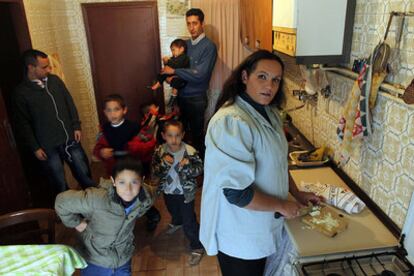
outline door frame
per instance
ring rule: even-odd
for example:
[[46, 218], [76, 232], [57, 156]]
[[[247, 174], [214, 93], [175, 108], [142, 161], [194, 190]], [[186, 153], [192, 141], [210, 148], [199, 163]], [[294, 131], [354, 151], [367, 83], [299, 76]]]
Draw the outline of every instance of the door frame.
[[17, 41], [18, 39], [19, 49], [21, 53], [26, 50], [32, 48], [32, 44], [26, 16], [23, 0], [0, 0], [0, 4], [4, 3], [7, 4], [13, 4], [14, 12], [16, 12], [19, 16], [17, 17], [21, 20], [13, 22], [18, 29], [16, 33]]
[[[32, 48], [32, 43], [31, 39], [26, 15], [23, 0], [0, 0], [0, 4], [4, 4], [8, 5], [9, 10], [13, 22], [14, 32], [17, 41], [18, 51], [20, 55], [26, 50]], [[22, 185], [20, 187], [20, 196], [21, 202], [19, 206], [16, 205], [15, 207], [23, 208], [27, 208], [33, 204], [33, 200], [29, 184], [31, 181], [26, 173], [25, 167], [21, 150], [14, 137], [14, 132], [12, 133], [13, 137], [7, 137], [13, 140], [8, 143], [12, 143], [11, 147], [15, 149], [16, 157], [19, 166], [22, 171], [21, 174]], [[5, 100], [6, 96], [8, 97], [11, 95], [6, 95], [6, 93], [12, 93], [10, 92], [2, 91], [0, 87], [0, 94], [5, 105], [8, 123], [13, 126], [13, 123], [11, 117], [10, 107]], [[11, 209], [15, 209], [14, 207]]]
[[[156, 40], [155, 51], [159, 54], [154, 57], [154, 61], [157, 65], [157, 69], [161, 69], [161, 50], [160, 46], [159, 25], [158, 10], [157, 5], [157, 1], [133, 1], [131, 2], [115, 2], [93, 3], [82, 3], [81, 6], [83, 17], [89, 55], [95, 99], [95, 103], [98, 111], [98, 117], [101, 124], [104, 121], [101, 112], [99, 112], [101, 106], [103, 102], [100, 93], [97, 93], [99, 87], [96, 79], [97, 71], [95, 61], [93, 54], [93, 48], [90, 30], [88, 21], [87, 8], [90, 7], [123, 7], [134, 6], [138, 5], [144, 7], [150, 7], [152, 10], [154, 21], [152, 22], [154, 26], [154, 36]], [[160, 106], [160, 110], [164, 110], [164, 97], [162, 91], [162, 105]], [[159, 99], [159, 94], [154, 97]]]

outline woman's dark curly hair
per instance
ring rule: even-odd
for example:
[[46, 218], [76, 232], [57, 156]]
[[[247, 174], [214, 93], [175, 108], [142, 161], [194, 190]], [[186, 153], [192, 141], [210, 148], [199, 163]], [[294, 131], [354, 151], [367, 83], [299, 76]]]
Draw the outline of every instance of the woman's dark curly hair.
[[[234, 69], [229, 77], [225, 82], [223, 86], [223, 90], [221, 95], [216, 105], [215, 111], [217, 111], [220, 107], [225, 106], [232, 105], [234, 102], [237, 95], [245, 91], [246, 87], [242, 79], [242, 72], [245, 70], [248, 76], [256, 69], [257, 65], [260, 60], [275, 60], [280, 64], [282, 68], [282, 73], [284, 70], [284, 66], [283, 62], [280, 57], [266, 50], [258, 50], [250, 55], [239, 65]], [[278, 106], [282, 103], [283, 99], [283, 78], [282, 78], [276, 95], [273, 99], [270, 104], [274, 104]]]

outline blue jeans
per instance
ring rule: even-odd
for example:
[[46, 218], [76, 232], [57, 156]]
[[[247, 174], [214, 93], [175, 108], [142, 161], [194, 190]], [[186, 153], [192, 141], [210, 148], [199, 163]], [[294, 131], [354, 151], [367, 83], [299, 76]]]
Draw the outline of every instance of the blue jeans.
[[68, 186], [65, 179], [63, 161], [65, 161], [69, 166], [73, 175], [83, 189], [96, 185], [92, 179], [87, 157], [81, 145], [75, 141], [69, 141], [69, 148], [64, 144], [58, 146], [52, 149], [46, 150], [45, 151], [47, 155], [47, 160], [41, 162], [42, 166], [46, 171], [51, 183], [56, 193], [59, 193], [67, 190]]
[[127, 276], [131, 275], [131, 260], [129, 260], [129, 261], [120, 267], [115, 269], [107, 268], [88, 263], [88, 266], [84, 269], [81, 270], [81, 276]]

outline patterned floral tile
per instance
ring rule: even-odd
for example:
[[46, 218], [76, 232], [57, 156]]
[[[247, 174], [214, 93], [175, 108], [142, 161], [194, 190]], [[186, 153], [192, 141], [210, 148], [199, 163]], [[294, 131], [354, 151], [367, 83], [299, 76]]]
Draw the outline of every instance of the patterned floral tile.
[[361, 183], [360, 187], [363, 189], [366, 194], [372, 194], [371, 190], [373, 185], [373, 180], [372, 176], [371, 176], [365, 172], [364, 171], [361, 175]]
[[376, 104], [372, 112], [373, 116], [373, 121], [377, 124], [379, 125], [383, 125], [384, 124], [387, 117], [387, 113], [386, 108], [387, 103], [386, 99], [383, 98], [385, 97], [379, 96], [376, 102]]
[[400, 154], [401, 150], [399, 138], [397, 135], [392, 132], [387, 132], [384, 138], [384, 146], [382, 149], [385, 156], [387, 156], [387, 161], [393, 164], [400, 162], [400, 158], [401, 156]]
[[395, 191], [396, 198], [399, 203], [405, 208], [408, 209], [411, 196], [414, 191], [414, 179], [405, 174], [401, 174], [403, 175], [398, 176], [396, 180]]
[[403, 170], [403, 172], [414, 179], [414, 143], [411, 143], [402, 149], [402, 157], [401, 162]]
[[365, 152], [364, 159], [361, 165], [361, 170], [365, 173], [363, 174], [368, 175], [372, 177], [376, 175], [377, 175], [378, 169], [378, 153], [375, 152], [368, 148]]
[[409, 137], [413, 138], [414, 136], [414, 114], [412, 111], [411, 113], [408, 120], [408, 125], [407, 132], [409, 136]]
[[[388, 212], [389, 216], [393, 218], [394, 222], [398, 225], [402, 225], [404, 224], [407, 212], [406, 211], [406, 207], [402, 206], [401, 204], [397, 202], [393, 202], [390, 207]], [[409, 198], [408, 200], [410, 200]]]
[[384, 212], [389, 215], [390, 214], [389, 209], [393, 201], [393, 197], [392, 194], [387, 191], [380, 186], [376, 186], [372, 188], [372, 193], [371, 197]]

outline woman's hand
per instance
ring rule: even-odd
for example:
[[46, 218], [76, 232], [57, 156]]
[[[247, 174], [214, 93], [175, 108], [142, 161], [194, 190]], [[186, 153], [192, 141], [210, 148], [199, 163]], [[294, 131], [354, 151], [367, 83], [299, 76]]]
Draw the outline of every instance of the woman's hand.
[[88, 224], [86, 221], [87, 220], [83, 220], [79, 225], [74, 228], [80, 233], [83, 232], [86, 228]]
[[313, 205], [317, 205], [321, 202], [325, 201], [323, 197], [322, 196], [318, 196], [315, 194], [311, 192], [307, 192], [299, 191], [295, 196], [296, 200], [297, 200], [301, 203], [307, 206], [309, 203], [310, 201]]
[[300, 212], [299, 211], [301, 208], [306, 207], [298, 202], [286, 200], [281, 203], [282, 207], [280, 210], [276, 210], [280, 213], [286, 218], [289, 219], [294, 218], [298, 216]]

